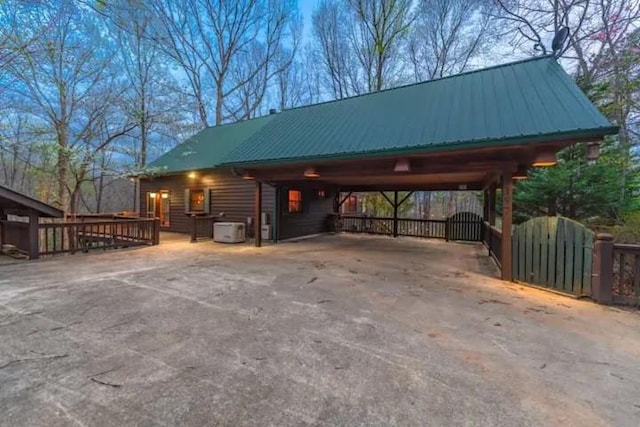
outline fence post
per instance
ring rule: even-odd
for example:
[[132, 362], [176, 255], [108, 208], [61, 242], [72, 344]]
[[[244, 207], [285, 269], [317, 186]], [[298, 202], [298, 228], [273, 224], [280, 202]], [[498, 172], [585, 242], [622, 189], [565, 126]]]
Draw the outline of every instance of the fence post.
[[603, 304], [612, 304], [613, 274], [613, 236], [605, 233], [598, 233], [596, 236], [592, 265], [592, 298], [597, 302]]
[[38, 259], [40, 254], [39, 241], [39, 216], [37, 212], [31, 211], [29, 213], [28, 237], [29, 245], [29, 259]]
[[154, 245], [158, 245], [160, 241], [160, 219], [158, 218], [154, 218], [153, 223], [153, 237], [152, 244]]
[[448, 243], [450, 237], [449, 235], [450, 221], [450, 217], [447, 217], [445, 221], [445, 239]]
[[197, 219], [196, 215], [191, 215], [191, 223], [190, 227], [191, 237], [190, 243], [196, 243], [197, 241]]

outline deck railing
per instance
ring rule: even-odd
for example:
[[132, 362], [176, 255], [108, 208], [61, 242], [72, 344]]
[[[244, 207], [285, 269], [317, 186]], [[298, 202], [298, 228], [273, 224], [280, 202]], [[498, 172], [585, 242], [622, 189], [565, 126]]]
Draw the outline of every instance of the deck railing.
[[484, 226], [484, 237], [483, 242], [489, 251], [489, 255], [494, 259], [498, 266], [502, 266], [502, 234], [501, 230], [485, 221]]
[[117, 220], [103, 221], [43, 223], [39, 224], [39, 255], [51, 255], [65, 253], [86, 252], [90, 250], [116, 248], [158, 244], [159, 240], [159, 224], [157, 219], [131, 219], [129, 220]]
[[[482, 221], [446, 219], [438, 220], [424, 219], [398, 218], [396, 231], [398, 236], [402, 236], [443, 239], [448, 240], [457, 240], [482, 241]], [[394, 235], [394, 217], [374, 217], [355, 215], [340, 215], [336, 231], [385, 235]]]
[[192, 215], [190, 219], [190, 228], [191, 242], [196, 242], [201, 239], [213, 239], [213, 225], [217, 217], [213, 216], [204, 216]]
[[612, 286], [613, 302], [635, 305], [640, 305], [640, 245], [624, 244], [619, 244], [615, 243], [613, 246], [613, 265]]

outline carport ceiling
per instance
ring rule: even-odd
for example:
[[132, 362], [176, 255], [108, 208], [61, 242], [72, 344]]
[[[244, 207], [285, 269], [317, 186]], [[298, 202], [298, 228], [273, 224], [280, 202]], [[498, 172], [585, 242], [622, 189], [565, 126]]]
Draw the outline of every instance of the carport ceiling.
[[[319, 186], [323, 185], [339, 187], [345, 191], [414, 190], [455, 190], [460, 189], [479, 190], [497, 178], [502, 171], [514, 172], [531, 164], [540, 150], [544, 149], [553, 152], [576, 141], [564, 140], [538, 145], [534, 151], [531, 147], [518, 146], [416, 155], [409, 157], [392, 157], [290, 164], [285, 165], [256, 167], [244, 170], [250, 176], [261, 181], [290, 186], [303, 184]], [[320, 176], [313, 178], [305, 178], [304, 173], [309, 166]], [[408, 170], [404, 172], [396, 171], [398, 162], [407, 164]]]

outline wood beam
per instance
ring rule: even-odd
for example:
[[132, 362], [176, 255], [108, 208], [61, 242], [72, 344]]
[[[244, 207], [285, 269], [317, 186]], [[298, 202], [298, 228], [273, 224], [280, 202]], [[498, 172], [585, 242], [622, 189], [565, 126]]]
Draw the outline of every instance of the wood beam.
[[393, 172], [393, 162], [367, 164], [363, 162], [354, 162], [346, 167], [335, 164], [327, 165], [323, 168], [318, 168], [319, 178], [304, 178], [301, 171], [297, 168], [290, 167], [274, 169], [258, 169], [250, 172], [257, 180], [274, 182], [291, 181], [302, 181], [311, 183], [324, 180], [345, 180], [352, 177], [359, 178], [370, 176], [386, 176], [391, 177], [435, 174], [478, 173], [510, 169], [517, 170], [518, 161], [507, 160], [470, 163], [458, 160], [459, 161], [433, 163], [429, 162], [422, 165], [412, 165], [411, 173], [399, 173]]
[[260, 181], [256, 181], [255, 190], [255, 195], [254, 232], [254, 239], [256, 247], [261, 247], [262, 242], [261, 239], [261, 224], [262, 202], [262, 184]]
[[398, 237], [398, 209], [399, 205], [398, 200], [398, 193], [396, 190], [394, 193], [393, 214], [393, 237]]
[[402, 206], [407, 199], [412, 195], [413, 195], [414, 191], [409, 191], [409, 193], [399, 202], [398, 207]]
[[[342, 205], [346, 202], [353, 193], [351, 190], [338, 204], [338, 211]], [[339, 191], [338, 194], [337, 192], [338, 196], [339, 196]]]
[[392, 207], [395, 207], [395, 204], [391, 200], [383, 191], [379, 191], [379, 192], [387, 201]]
[[509, 170], [502, 173], [502, 229], [501, 268], [502, 272], [501, 276], [502, 280], [508, 281], [512, 281], [512, 218], [513, 208], [512, 210], [513, 188], [512, 174]]
[[33, 210], [30, 210], [29, 215], [28, 242], [29, 240], [29, 259], [33, 260], [39, 258], [39, 213]]

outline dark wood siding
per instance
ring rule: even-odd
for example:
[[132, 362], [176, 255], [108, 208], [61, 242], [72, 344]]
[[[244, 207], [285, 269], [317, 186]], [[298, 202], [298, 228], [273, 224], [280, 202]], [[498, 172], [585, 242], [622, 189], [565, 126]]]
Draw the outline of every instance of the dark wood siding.
[[[189, 216], [185, 210], [185, 189], [210, 189], [210, 215], [216, 215], [223, 213], [222, 221], [247, 223], [247, 218], [254, 216], [254, 197], [255, 183], [232, 175], [230, 171], [211, 171], [198, 171], [196, 178], [190, 178], [185, 174], [174, 175], [145, 179], [140, 182], [141, 212], [142, 217], [147, 215], [147, 193], [167, 189], [170, 193], [170, 226], [162, 230], [189, 233]], [[263, 185], [263, 212], [267, 212], [272, 219], [273, 217], [275, 204], [275, 189], [268, 185]]]
[[[289, 187], [282, 187], [280, 193], [282, 210], [279, 225], [279, 239], [286, 239], [319, 233], [327, 231], [327, 217], [335, 211], [335, 192], [326, 189], [324, 198], [318, 197], [317, 190], [311, 188]], [[287, 213], [287, 201], [289, 189], [301, 190], [303, 194], [303, 209], [302, 213]]]

